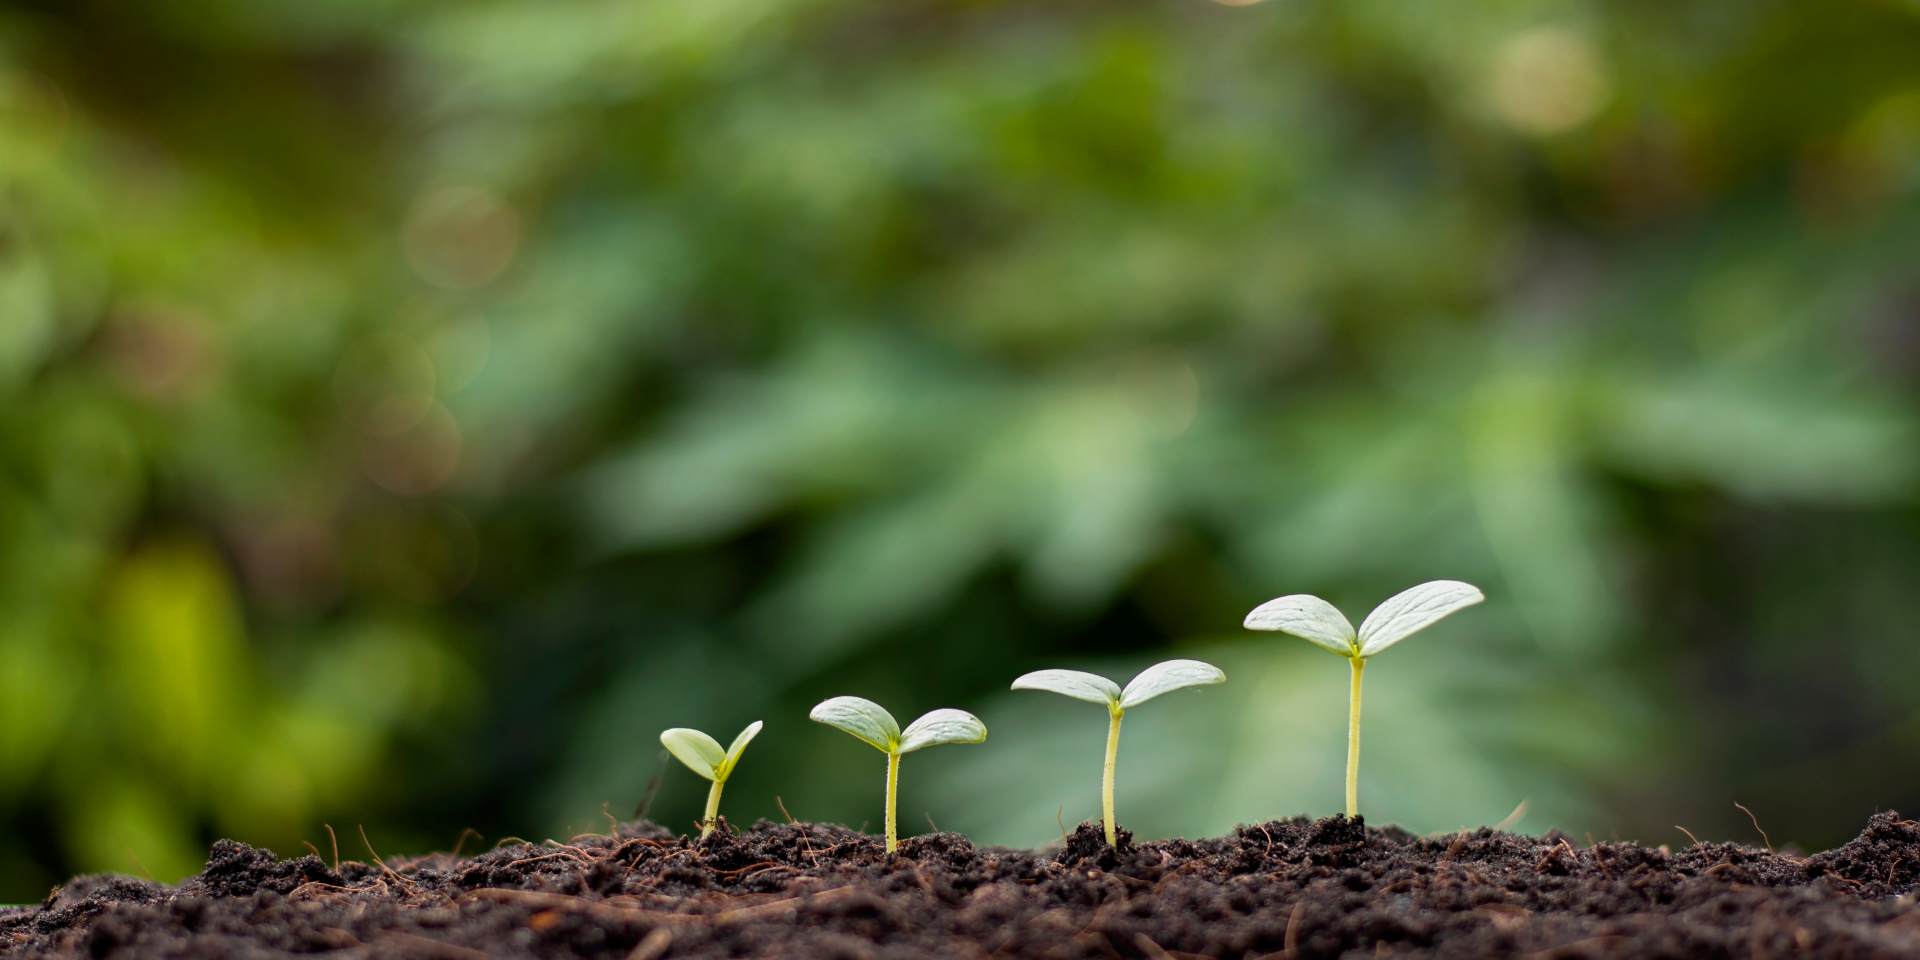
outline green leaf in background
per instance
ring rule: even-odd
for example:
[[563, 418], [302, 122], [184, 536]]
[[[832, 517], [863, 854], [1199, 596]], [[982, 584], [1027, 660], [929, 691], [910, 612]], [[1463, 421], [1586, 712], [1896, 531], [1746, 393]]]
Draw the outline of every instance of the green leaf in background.
[[[181, 3], [0, 9], [0, 628], [0, 901], [32, 901], [77, 869], [184, 870], [201, 838], [222, 833], [291, 853], [339, 823], [365, 822], [388, 849], [447, 848], [467, 825], [492, 836], [583, 831], [638, 803], [655, 771], [632, 732], [792, 716], [853, 687], [906, 709], [1013, 710], [979, 750], [921, 752], [899, 800], [962, 824], [975, 802], [1044, 842], [1079, 784], [1021, 791], [1082, 751], [1045, 752], [1086, 731], [1004, 685], [1025, 670], [1072, 662], [1100, 671], [1202, 655], [1274, 584], [1353, 607], [1443, 570], [1495, 596], [1467, 627], [1402, 652], [1381, 683], [1366, 780], [1371, 816], [1434, 828], [1499, 820], [1519, 801], [1572, 834], [1749, 836], [1731, 794], [1809, 850], [1852, 836], [1864, 811], [1920, 805], [1910, 728], [1920, 713], [1920, 657], [1899, 642], [1918, 610], [1920, 350], [1911, 252], [1920, 240], [1916, 9], [1874, 1], [1424, 8], [1386, 0], [1134, 5], [832, 3], [782, 0], [643, 5], [614, 18], [598, 3]], [[1128, 823], [1147, 834], [1221, 829], [1236, 817], [1336, 809], [1317, 783], [1320, 663], [1284, 680], [1222, 652], [1234, 685], [1168, 703], [1128, 741]], [[776, 722], [731, 789], [740, 815], [849, 821], [872, 815], [865, 762], [824, 728]], [[702, 810], [691, 780], [665, 780], [653, 816], [686, 823]], [[1164, 748], [1174, 736], [1222, 737], [1232, 770]], [[1327, 617], [1299, 629], [1346, 651], [1359, 633]]]

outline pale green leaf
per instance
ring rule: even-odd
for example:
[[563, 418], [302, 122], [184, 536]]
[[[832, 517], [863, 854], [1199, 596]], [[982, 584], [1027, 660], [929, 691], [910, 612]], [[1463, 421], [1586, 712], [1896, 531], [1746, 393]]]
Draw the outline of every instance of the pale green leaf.
[[819, 703], [809, 714], [810, 719], [832, 726], [856, 737], [884, 752], [893, 752], [900, 743], [901, 734], [897, 723], [891, 714], [877, 704], [859, 697], [841, 696]]
[[723, 780], [730, 776], [746, 746], [754, 739], [763, 727], [763, 721], [755, 721], [745, 728], [736, 738], [727, 750], [720, 778]]
[[1364, 621], [1359, 633], [1362, 656], [1371, 656], [1460, 609], [1482, 602], [1485, 597], [1478, 588], [1460, 581], [1440, 580], [1418, 585], [1392, 597], [1375, 608]]
[[1179, 659], [1156, 664], [1139, 673], [1127, 686], [1121, 698], [1122, 709], [1129, 709], [1163, 694], [1187, 687], [1223, 683], [1226, 678], [1224, 672], [1214, 665], [1195, 660]]
[[687, 767], [706, 779], [716, 780], [726, 762], [726, 754], [713, 738], [698, 730], [687, 728], [673, 728], [662, 732], [660, 738], [663, 745]]
[[1350, 623], [1338, 609], [1316, 596], [1301, 594], [1280, 597], [1262, 604], [1247, 615], [1243, 624], [1248, 629], [1283, 632], [1305, 639], [1343, 656], [1353, 656], [1357, 647], [1356, 634]]
[[1011, 689], [1047, 691], [1090, 702], [1112, 705], [1119, 704], [1122, 694], [1121, 688], [1111, 680], [1091, 673], [1061, 669], [1046, 669], [1025, 674], [1013, 681]]
[[943, 708], [932, 711], [915, 720], [901, 736], [899, 752], [904, 753], [935, 745], [950, 743], [980, 743], [987, 738], [987, 729], [977, 717], [963, 710]]

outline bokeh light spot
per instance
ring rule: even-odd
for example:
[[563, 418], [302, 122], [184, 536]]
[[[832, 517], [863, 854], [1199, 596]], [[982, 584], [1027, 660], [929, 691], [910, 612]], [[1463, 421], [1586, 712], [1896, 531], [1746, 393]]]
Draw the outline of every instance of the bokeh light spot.
[[338, 600], [345, 587], [338, 546], [332, 529], [312, 519], [292, 515], [251, 520], [238, 530], [234, 542], [242, 574], [252, 598], [274, 612], [298, 612], [319, 608]]
[[478, 186], [458, 185], [430, 188], [414, 201], [403, 227], [403, 244], [409, 263], [424, 281], [447, 289], [464, 290], [480, 287], [500, 275], [512, 262], [520, 244], [520, 224], [518, 216], [494, 191]]
[[220, 357], [217, 343], [196, 313], [173, 308], [146, 306], [121, 311], [108, 325], [103, 341], [104, 358], [114, 378], [132, 394], [150, 401], [172, 404], [202, 395], [217, 373]]
[[334, 380], [335, 394], [347, 419], [368, 435], [394, 437], [417, 424], [434, 403], [437, 370], [431, 357], [410, 339], [394, 334], [379, 334], [354, 343], [343, 355], [337, 366]]
[[438, 490], [452, 478], [459, 464], [462, 442], [461, 432], [452, 414], [436, 401], [414, 425], [394, 435], [369, 437], [363, 447], [362, 464], [368, 478], [390, 492], [406, 496], [418, 496]]
[[1491, 94], [1492, 104], [1503, 119], [1517, 129], [1537, 135], [1549, 135], [1569, 130], [1589, 120], [1604, 104], [1609, 94], [1609, 84], [1603, 63], [1583, 34], [1561, 27], [1539, 27], [1519, 33], [1506, 42], [1496, 58]]

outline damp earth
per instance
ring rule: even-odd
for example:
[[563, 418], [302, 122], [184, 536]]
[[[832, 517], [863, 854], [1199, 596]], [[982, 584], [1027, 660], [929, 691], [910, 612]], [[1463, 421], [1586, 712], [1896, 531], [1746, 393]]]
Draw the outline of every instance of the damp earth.
[[289, 860], [230, 840], [213, 845], [204, 872], [173, 886], [120, 876], [81, 876], [33, 906], [0, 910], [0, 957], [174, 958], [393, 957], [447, 960], [510, 958], [968, 958], [1297, 960], [1340, 957], [1735, 957], [1739, 958], [1920, 956], [1920, 904], [1910, 892], [1920, 874], [1920, 824], [1885, 812], [1843, 847], [1808, 856], [1728, 843], [1701, 843], [1681, 850], [1479, 831], [1425, 837], [1342, 818], [1282, 820], [1238, 828], [1227, 837], [1105, 844], [1096, 826], [1082, 825], [1058, 847], [1036, 851], [977, 847], [956, 833], [911, 837], [889, 855], [878, 838], [833, 825], [760, 823], [693, 839], [645, 822], [544, 844], [509, 843], [483, 853], [332, 863], [312, 855]]

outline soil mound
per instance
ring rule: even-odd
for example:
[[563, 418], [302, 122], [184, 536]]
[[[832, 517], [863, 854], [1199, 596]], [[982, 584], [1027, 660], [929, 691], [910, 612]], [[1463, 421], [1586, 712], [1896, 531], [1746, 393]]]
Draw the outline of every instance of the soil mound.
[[173, 887], [117, 876], [78, 877], [36, 906], [0, 911], [0, 957], [255, 958], [309, 955], [469, 960], [493, 958], [977, 958], [1299, 960], [1346, 955], [1448, 957], [1920, 957], [1920, 908], [1908, 892], [1920, 873], [1920, 824], [1886, 812], [1847, 845], [1809, 858], [1728, 843], [1702, 843], [1682, 851], [1478, 831], [1426, 838], [1341, 817], [1271, 821], [1213, 839], [1104, 844], [1095, 826], [1083, 825], [1055, 851], [978, 848], [955, 833], [910, 838], [889, 856], [879, 839], [834, 825], [761, 823], [692, 840], [646, 822], [558, 843], [504, 845], [474, 857], [444, 855], [330, 866], [314, 855], [288, 860], [229, 840], [214, 845], [204, 872]]

